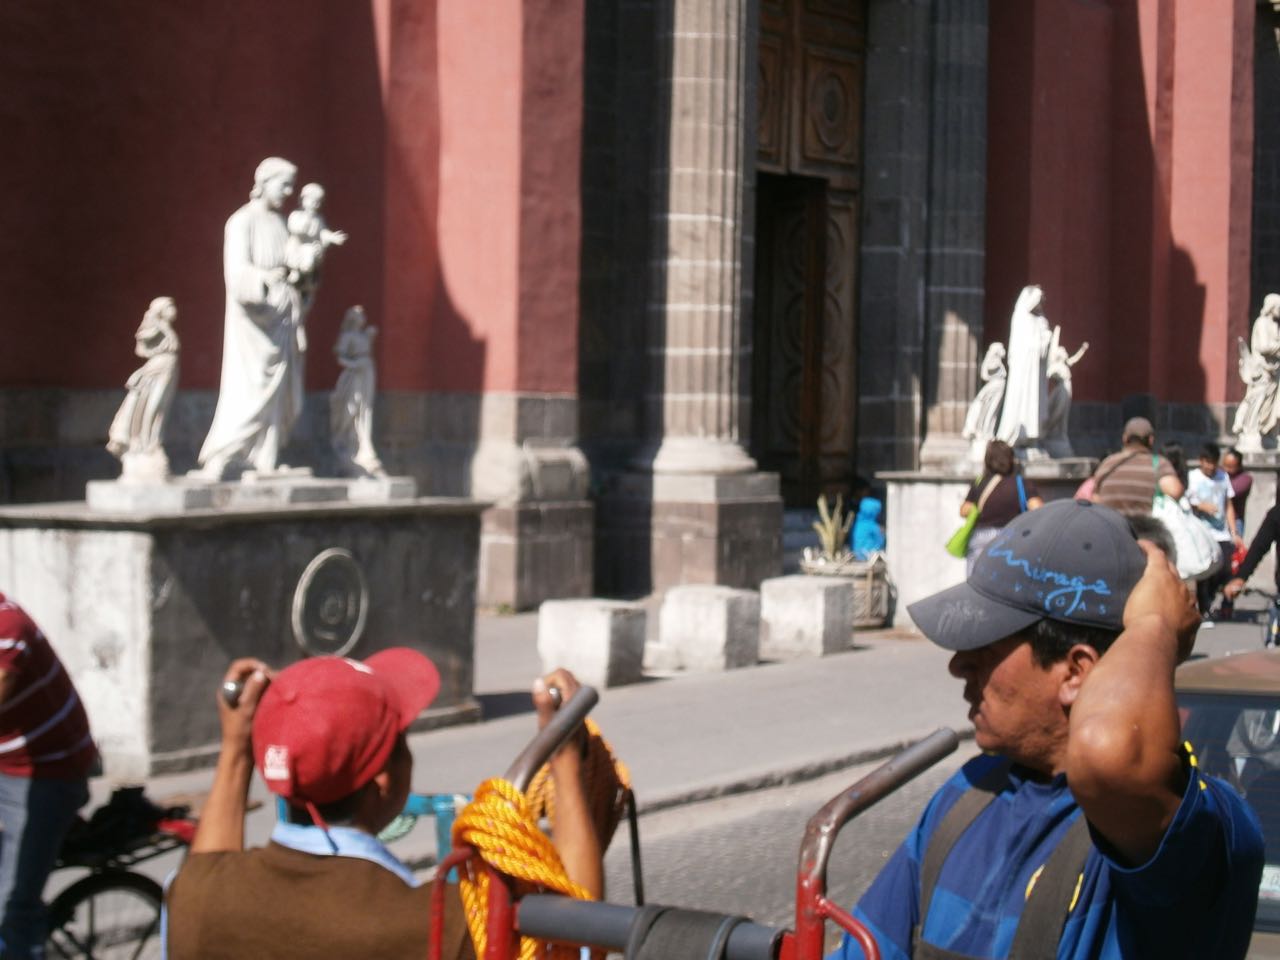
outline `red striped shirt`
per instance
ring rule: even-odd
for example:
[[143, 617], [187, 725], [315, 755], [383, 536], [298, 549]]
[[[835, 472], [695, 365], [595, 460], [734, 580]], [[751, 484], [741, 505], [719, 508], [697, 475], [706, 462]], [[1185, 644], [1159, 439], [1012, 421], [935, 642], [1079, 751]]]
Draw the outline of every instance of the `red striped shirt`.
[[0, 702], [0, 773], [16, 776], [36, 776], [44, 778], [73, 778], [87, 775], [97, 757], [84, 708], [71, 680], [44, 634], [21, 608], [0, 594], [0, 671], [14, 678], [8, 698]]

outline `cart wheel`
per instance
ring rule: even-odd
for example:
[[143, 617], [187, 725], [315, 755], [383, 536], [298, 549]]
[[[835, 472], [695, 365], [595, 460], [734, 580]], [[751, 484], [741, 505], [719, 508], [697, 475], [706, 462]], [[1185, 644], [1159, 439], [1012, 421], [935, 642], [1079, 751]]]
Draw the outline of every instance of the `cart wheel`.
[[96, 960], [141, 960], [160, 957], [162, 953], [160, 924], [163, 893], [161, 886], [150, 878], [126, 871], [115, 870], [91, 874], [74, 883], [56, 897], [49, 909], [50, 930], [47, 947], [48, 956], [56, 958], [92, 958]]

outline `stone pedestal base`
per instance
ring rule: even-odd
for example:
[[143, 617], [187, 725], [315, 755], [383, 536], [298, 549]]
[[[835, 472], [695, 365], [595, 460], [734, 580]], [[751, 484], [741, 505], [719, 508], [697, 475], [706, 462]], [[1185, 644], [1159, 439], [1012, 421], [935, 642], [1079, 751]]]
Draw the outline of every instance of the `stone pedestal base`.
[[727, 475], [655, 475], [652, 479], [651, 552], [652, 588], [656, 593], [680, 584], [712, 584], [751, 589], [781, 571], [783, 507], [776, 473], [754, 473]]
[[659, 619], [659, 644], [646, 649], [646, 663], [652, 661], [666, 669], [681, 669], [698, 672], [715, 672], [755, 665], [759, 657], [760, 597], [757, 592], [717, 586], [688, 585], [669, 589], [662, 602]]
[[854, 626], [854, 588], [851, 580], [839, 577], [795, 575], [766, 580], [761, 586], [760, 615], [760, 654], [762, 658], [784, 660], [800, 657], [821, 656], [845, 650], [851, 645]]
[[585, 597], [592, 595], [593, 530], [594, 508], [588, 500], [519, 503], [511, 506], [492, 506], [485, 510], [481, 523], [479, 604], [492, 607], [503, 606], [518, 610], [532, 609], [547, 599]]
[[208, 763], [216, 757], [220, 732], [214, 694], [230, 660], [253, 655], [280, 667], [311, 653], [344, 652], [359, 659], [387, 646], [409, 646], [430, 655], [443, 677], [440, 695], [421, 721], [427, 725], [479, 718], [473, 692], [473, 631], [480, 505], [468, 500], [420, 500], [376, 505], [316, 504], [260, 509], [157, 511], [125, 517], [94, 512], [83, 503], [0, 508], [0, 584], [45, 630], [81, 692], [109, 777], [131, 778]]
[[599, 599], [549, 600], [541, 606], [538, 616], [538, 652], [545, 673], [561, 665], [573, 672], [582, 683], [600, 688], [629, 684], [641, 681], [647, 617], [642, 604]]
[[90, 510], [106, 513], [133, 513], [180, 512], [195, 509], [248, 509], [299, 504], [358, 502], [373, 503], [410, 500], [416, 496], [416, 481], [411, 477], [384, 476], [355, 479], [316, 478], [307, 473], [260, 478], [249, 475], [238, 481], [214, 481], [188, 476], [152, 481], [141, 481], [130, 479], [91, 481], [86, 485], [86, 502]]

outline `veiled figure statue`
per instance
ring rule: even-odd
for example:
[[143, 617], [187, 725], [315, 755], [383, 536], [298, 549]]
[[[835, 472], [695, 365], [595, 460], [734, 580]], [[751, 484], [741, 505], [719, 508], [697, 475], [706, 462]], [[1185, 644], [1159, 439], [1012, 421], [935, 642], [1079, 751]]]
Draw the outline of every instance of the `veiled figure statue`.
[[376, 371], [373, 358], [373, 343], [378, 329], [367, 325], [366, 315], [362, 306], [353, 306], [346, 312], [334, 351], [341, 370], [337, 383], [330, 399], [330, 426], [332, 446], [337, 457], [340, 472], [350, 476], [381, 476], [386, 474], [373, 445], [373, 409], [376, 390]]
[[1040, 286], [1028, 285], [1019, 294], [1011, 320], [1007, 351], [1007, 382], [1002, 410], [996, 437], [1017, 449], [1025, 449], [1032, 457], [1045, 455], [1040, 443], [1042, 421], [1047, 408], [1047, 360], [1051, 337], [1049, 324], [1042, 312], [1043, 294]]
[[1068, 435], [1069, 413], [1073, 398], [1072, 381], [1072, 368], [1083, 356], [1090, 345], [1085, 341], [1075, 354], [1070, 354], [1060, 343], [1061, 329], [1055, 325], [1052, 335], [1047, 368], [1048, 394], [1048, 404], [1042, 427], [1042, 444], [1046, 452], [1053, 458], [1066, 458], [1074, 456]]
[[179, 339], [173, 328], [176, 317], [176, 306], [170, 297], [159, 297], [152, 300], [135, 334], [135, 354], [145, 361], [126, 381], [126, 397], [109, 427], [107, 448], [113, 455], [125, 462], [125, 476], [129, 475], [137, 457], [144, 455], [155, 460], [145, 472], [160, 478], [168, 475], [168, 462], [162, 446], [165, 421], [173, 400], [178, 375]]
[[1280, 293], [1266, 295], [1259, 315], [1253, 325], [1249, 344], [1241, 338], [1238, 343], [1239, 354], [1238, 369], [1246, 388], [1245, 396], [1237, 409], [1232, 431], [1237, 435], [1237, 446], [1241, 451], [1256, 452], [1262, 450], [1262, 439], [1275, 433], [1280, 416], [1280, 406], [1277, 402], [1277, 384], [1280, 377]]
[[979, 377], [983, 384], [968, 409], [962, 431], [962, 436], [972, 441], [970, 459], [981, 464], [988, 442], [994, 438], [998, 416], [1006, 388], [1005, 346], [996, 341], [988, 347], [979, 371]]
[[233, 466], [251, 467], [260, 474], [271, 474], [279, 469], [279, 455], [302, 408], [305, 341], [300, 291], [289, 282], [286, 255], [289, 233], [280, 209], [293, 192], [297, 168], [287, 160], [271, 157], [259, 163], [249, 201], [228, 218], [224, 236], [225, 321], [220, 389], [212, 425], [199, 454], [200, 476], [221, 480]]

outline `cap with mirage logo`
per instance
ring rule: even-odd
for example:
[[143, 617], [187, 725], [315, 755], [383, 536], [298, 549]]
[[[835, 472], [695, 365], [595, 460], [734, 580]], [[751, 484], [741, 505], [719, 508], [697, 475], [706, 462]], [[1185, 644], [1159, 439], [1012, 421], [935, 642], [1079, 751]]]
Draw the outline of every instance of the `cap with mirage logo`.
[[966, 582], [909, 605], [908, 612], [919, 629], [933, 642], [952, 651], [974, 650], [1012, 635], [1043, 619], [1121, 631], [1125, 602], [1146, 568], [1146, 558], [1126, 520], [1110, 508], [1085, 501], [1061, 500], [1024, 513], [1007, 525], [976, 559]]

